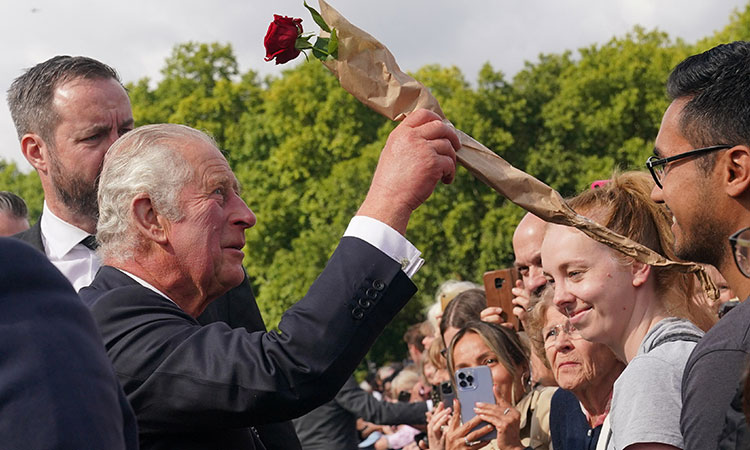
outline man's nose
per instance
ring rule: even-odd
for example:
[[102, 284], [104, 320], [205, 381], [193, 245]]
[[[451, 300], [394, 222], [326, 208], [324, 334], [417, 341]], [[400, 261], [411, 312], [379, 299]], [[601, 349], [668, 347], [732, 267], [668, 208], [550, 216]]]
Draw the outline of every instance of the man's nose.
[[233, 196], [233, 209], [232, 213], [233, 223], [240, 226], [244, 229], [253, 227], [257, 223], [257, 218], [253, 212], [239, 195], [235, 193]]
[[544, 275], [542, 267], [538, 266], [530, 266], [528, 275], [524, 281], [524, 286], [529, 292], [533, 292], [537, 291], [540, 287], [546, 284], [547, 280]]
[[661, 188], [655, 184], [654, 185], [650, 194], [651, 199], [656, 203], [664, 203], [663, 192], [662, 188]]

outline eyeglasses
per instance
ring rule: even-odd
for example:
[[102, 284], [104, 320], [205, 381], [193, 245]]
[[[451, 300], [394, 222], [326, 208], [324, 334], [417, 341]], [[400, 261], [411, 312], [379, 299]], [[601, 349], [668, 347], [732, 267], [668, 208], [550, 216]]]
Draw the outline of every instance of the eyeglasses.
[[570, 339], [577, 339], [581, 338], [579, 331], [573, 327], [569, 321], [565, 321], [564, 323], [556, 325], [550, 328], [543, 329], [543, 337], [545, 350], [555, 345], [557, 341], [563, 334], [567, 334]]
[[750, 278], [750, 227], [746, 227], [738, 231], [729, 237], [729, 241], [731, 246], [734, 259], [736, 265], [742, 274], [746, 277]]
[[690, 157], [703, 155], [715, 151], [731, 148], [734, 147], [731, 145], [717, 145], [713, 146], [693, 150], [665, 158], [657, 158], [656, 156], [652, 156], [647, 159], [646, 164], [656, 184], [660, 189], [663, 188], [661, 181], [665, 175], [666, 164], [682, 159]]

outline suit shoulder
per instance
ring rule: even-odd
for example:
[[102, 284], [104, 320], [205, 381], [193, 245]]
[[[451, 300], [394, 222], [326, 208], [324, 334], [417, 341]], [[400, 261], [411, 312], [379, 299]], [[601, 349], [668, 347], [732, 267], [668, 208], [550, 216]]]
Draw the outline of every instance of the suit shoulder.
[[79, 293], [80, 298], [90, 309], [94, 309], [100, 306], [106, 305], [108, 307], [121, 303], [126, 302], [131, 305], [137, 305], [142, 306], [146, 304], [155, 304], [162, 303], [162, 300], [169, 301], [153, 291], [143, 286], [137, 284], [127, 285], [115, 286], [104, 289], [93, 286], [83, 288]]
[[25, 242], [30, 245], [38, 251], [44, 252], [44, 246], [42, 241], [41, 232], [41, 227], [40, 222], [38, 222], [28, 229], [24, 231], [11, 236], [13, 238]]
[[26, 291], [29, 286], [35, 286], [37, 290], [58, 290], [67, 291], [66, 294], [76, 294], [68, 281], [49, 261], [45, 256], [28, 244], [16, 239], [3, 236], [0, 240], [0, 255], [13, 255], [13, 258], [0, 258], [0, 276], [6, 290], [13, 290], [17, 288]]

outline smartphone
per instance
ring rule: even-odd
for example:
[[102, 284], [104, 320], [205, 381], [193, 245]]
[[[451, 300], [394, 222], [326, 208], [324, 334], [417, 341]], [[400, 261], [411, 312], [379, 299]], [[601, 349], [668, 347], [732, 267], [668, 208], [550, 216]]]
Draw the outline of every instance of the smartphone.
[[503, 312], [502, 316], [505, 321], [512, 324], [517, 331], [520, 331], [520, 322], [517, 317], [513, 314], [513, 305], [512, 301], [514, 297], [512, 290], [518, 279], [518, 271], [514, 268], [509, 268], [485, 272], [483, 279], [488, 306], [498, 306], [502, 308]]
[[[472, 419], [476, 415], [474, 411], [475, 403], [480, 402], [491, 404], [495, 404], [495, 399], [493, 389], [493, 383], [491, 371], [488, 366], [476, 366], [457, 370], [455, 374], [455, 382], [457, 394], [461, 409], [461, 422], [464, 423]], [[496, 438], [498, 432], [494, 430], [478, 438], [483, 441], [487, 441]], [[475, 431], [487, 425], [487, 422], [483, 421], [471, 430]]]
[[445, 407], [453, 407], [453, 401], [456, 397], [455, 391], [454, 391], [452, 383], [449, 381], [445, 381], [440, 384], [438, 388], [440, 397], [440, 401], [442, 401]]

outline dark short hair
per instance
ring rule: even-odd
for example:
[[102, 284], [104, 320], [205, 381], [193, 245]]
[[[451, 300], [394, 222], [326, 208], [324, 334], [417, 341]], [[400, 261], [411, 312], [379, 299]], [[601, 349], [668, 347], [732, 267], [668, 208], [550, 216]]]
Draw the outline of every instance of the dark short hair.
[[0, 191], [0, 211], [5, 211], [20, 219], [28, 219], [28, 211], [27, 206], [23, 199], [14, 193], [7, 191]]
[[[675, 67], [667, 80], [667, 92], [672, 100], [685, 98], [689, 99], [682, 112], [680, 120], [681, 132], [694, 147], [702, 147], [723, 144], [731, 145], [750, 144], [750, 42], [736, 41], [731, 43], [719, 45], [700, 54], [690, 56]], [[698, 161], [700, 167], [705, 170], [712, 169], [718, 155], [710, 154]]]
[[408, 345], [415, 345], [419, 352], [424, 352], [424, 346], [422, 342], [424, 335], [421, 330], [422, 323], [418, 323], [410, 326], [405, 333], [403, 337], [404, 342]]
[[53, 133], [59, 119], [58, 114], [52, 106], [52, 102], [55, 90], [60, 84], [76, 79], [114, 79], [120, 83], [120, 78], [115, 70], [109, 66], [91, 58], [80, 56], [65, 56], [56, 56], [29, 69], [25, 73], [14, 80], [8, 91], [7, 101], [19, 140], [27, 133], [37, 133], [46, 141], [53, 143]]

